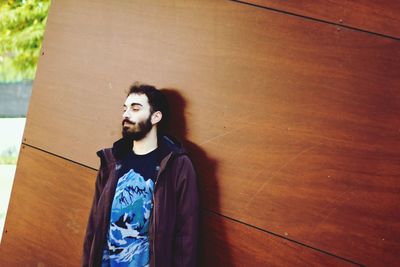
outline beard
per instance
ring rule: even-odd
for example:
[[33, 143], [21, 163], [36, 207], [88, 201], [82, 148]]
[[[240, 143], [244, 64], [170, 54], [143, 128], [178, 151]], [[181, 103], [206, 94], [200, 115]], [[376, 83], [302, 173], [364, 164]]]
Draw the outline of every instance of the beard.
[[[146, 120], [138, 122], [139, 123], [133, 123], [126, 119], [125, 118], [122, 122], [122, 136], [125, 138], [132, 140], [138, 141], [144, 138], [151, 130], [153, 126], [151, 122], [151, 116], [149, 116]], [[129, 126], [124, 126], [125, 121], [126, 122], [131, 125]]]

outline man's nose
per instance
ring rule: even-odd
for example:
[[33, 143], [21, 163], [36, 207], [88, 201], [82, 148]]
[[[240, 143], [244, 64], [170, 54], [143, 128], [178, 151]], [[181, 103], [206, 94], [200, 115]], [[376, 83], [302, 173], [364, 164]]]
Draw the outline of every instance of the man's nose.
[[127, 110], [123, 112], [122, 116], [125, 120], [125, 118], [129, 118], [129, 109], [127, 109]]

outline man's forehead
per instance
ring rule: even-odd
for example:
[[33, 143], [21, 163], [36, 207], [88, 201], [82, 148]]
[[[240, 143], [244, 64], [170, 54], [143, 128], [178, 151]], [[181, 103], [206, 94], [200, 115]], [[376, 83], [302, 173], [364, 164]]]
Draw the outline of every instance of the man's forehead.
[[144, 106], [144, 105], [148, 105], [148, 99], [146, 95], [144, 94], [140, 94], [132, 93], [127, 97], [125, 101], [125, 105], [128, 106], [132, 104], [132, 103], [136, 103], [140, 104]]

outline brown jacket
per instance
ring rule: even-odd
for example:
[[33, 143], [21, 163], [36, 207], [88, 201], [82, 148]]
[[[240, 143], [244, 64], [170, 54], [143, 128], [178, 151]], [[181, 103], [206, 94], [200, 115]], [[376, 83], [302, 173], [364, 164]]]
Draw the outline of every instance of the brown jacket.
[[[193, 166], [181, 145], [170, 137], [164, 136], [159, 138], [158, 143], [161, 151], [160, 168], [155, 182], [153, 202], [154, 202], [149, 228], [151, 267], [163, 267], [196, 266], [196, 261], [198, 226], [198, 218], [199, 208], [197, 182]], [[109, 225], [110, 210], [112, 203], [118, 178], [117, 171], [120, 167], [120, 163], [123, 158], [132, 148], [132, 142], [122, 138], [113, 144], [112, 148], [101, 149], [97, 154], [101, 160], [100, 168], [97, 174], [94, 197], [85, 236], [82, 266], [101, 266], [103, 247]]]

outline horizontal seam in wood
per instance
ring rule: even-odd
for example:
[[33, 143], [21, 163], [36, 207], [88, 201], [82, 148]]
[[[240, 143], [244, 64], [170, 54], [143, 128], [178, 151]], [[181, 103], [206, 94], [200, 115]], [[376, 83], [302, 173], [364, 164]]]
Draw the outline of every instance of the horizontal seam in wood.
[[[286, 237], [253, 225], [247, 223], [233, 218], [219, 213], [211, 210], [202, 208], [202, 211], [211, 213], [222, 217], [235, 222], [252, 228], [269, 234], [286, 240], [297, 244], [308, 248], [319, 252], [339, 259], [359, 266], [366, 266], [364, 265], [356, 262], [342, 257], [326, 251], [322, 250], [292, 239]], [[98, 169], [93, 168], [84, 164], [78, 162], [67, 158], [56, 154], [35, 146], [22, 142], [22, 145], [32, 148], [51, 155], [70, 162], [73, 163], [80, 165], [80, 166], [88, 168], [95, 171], [98, 171]]]
[[371, 31], [351, 26], [343, 24], [333, 22], [328, 20], [320, 19], [303, 15], [287, 11], [269, 7], [237, 0], [228, 0], [230, 1], [238, 3], [256, 7], [261, 8], [279, 13], [287, 14], [288, 15], [298, 17], [305, 19], [323, 23], [353, 30], [370, 34], [382, 37], [391, 39], [396, 41], [400, 41], [400, 38], [389, 35]]
[[29, 144], [22, 142], [22, 145], [24, 145], [35, 149], [51, 155], [62, 159], [79, 165], [83, 167], [85, 167], [95, 171], [98, 171], [98, 169], [94, 168], [89, 166], [73, 160], [67, 158], [56, 154], [46, 150]]
[[208, 209], [202, 209], [202, 210], [222, 217], [227, 219], [238, 223], [252, 228], [269, 234], [286, 240], [297, 244], [308, 248], [319, 252], [339, 259], [359, 266], [365, 266], [365, 265], [358, 263], [354, 261], [337, 255], [311, 246], [301, 242], [286, 237], [275, 233], [264, 229], [254, 225], [249, 224], [245, 222], [239, 220], [219, 213]]

